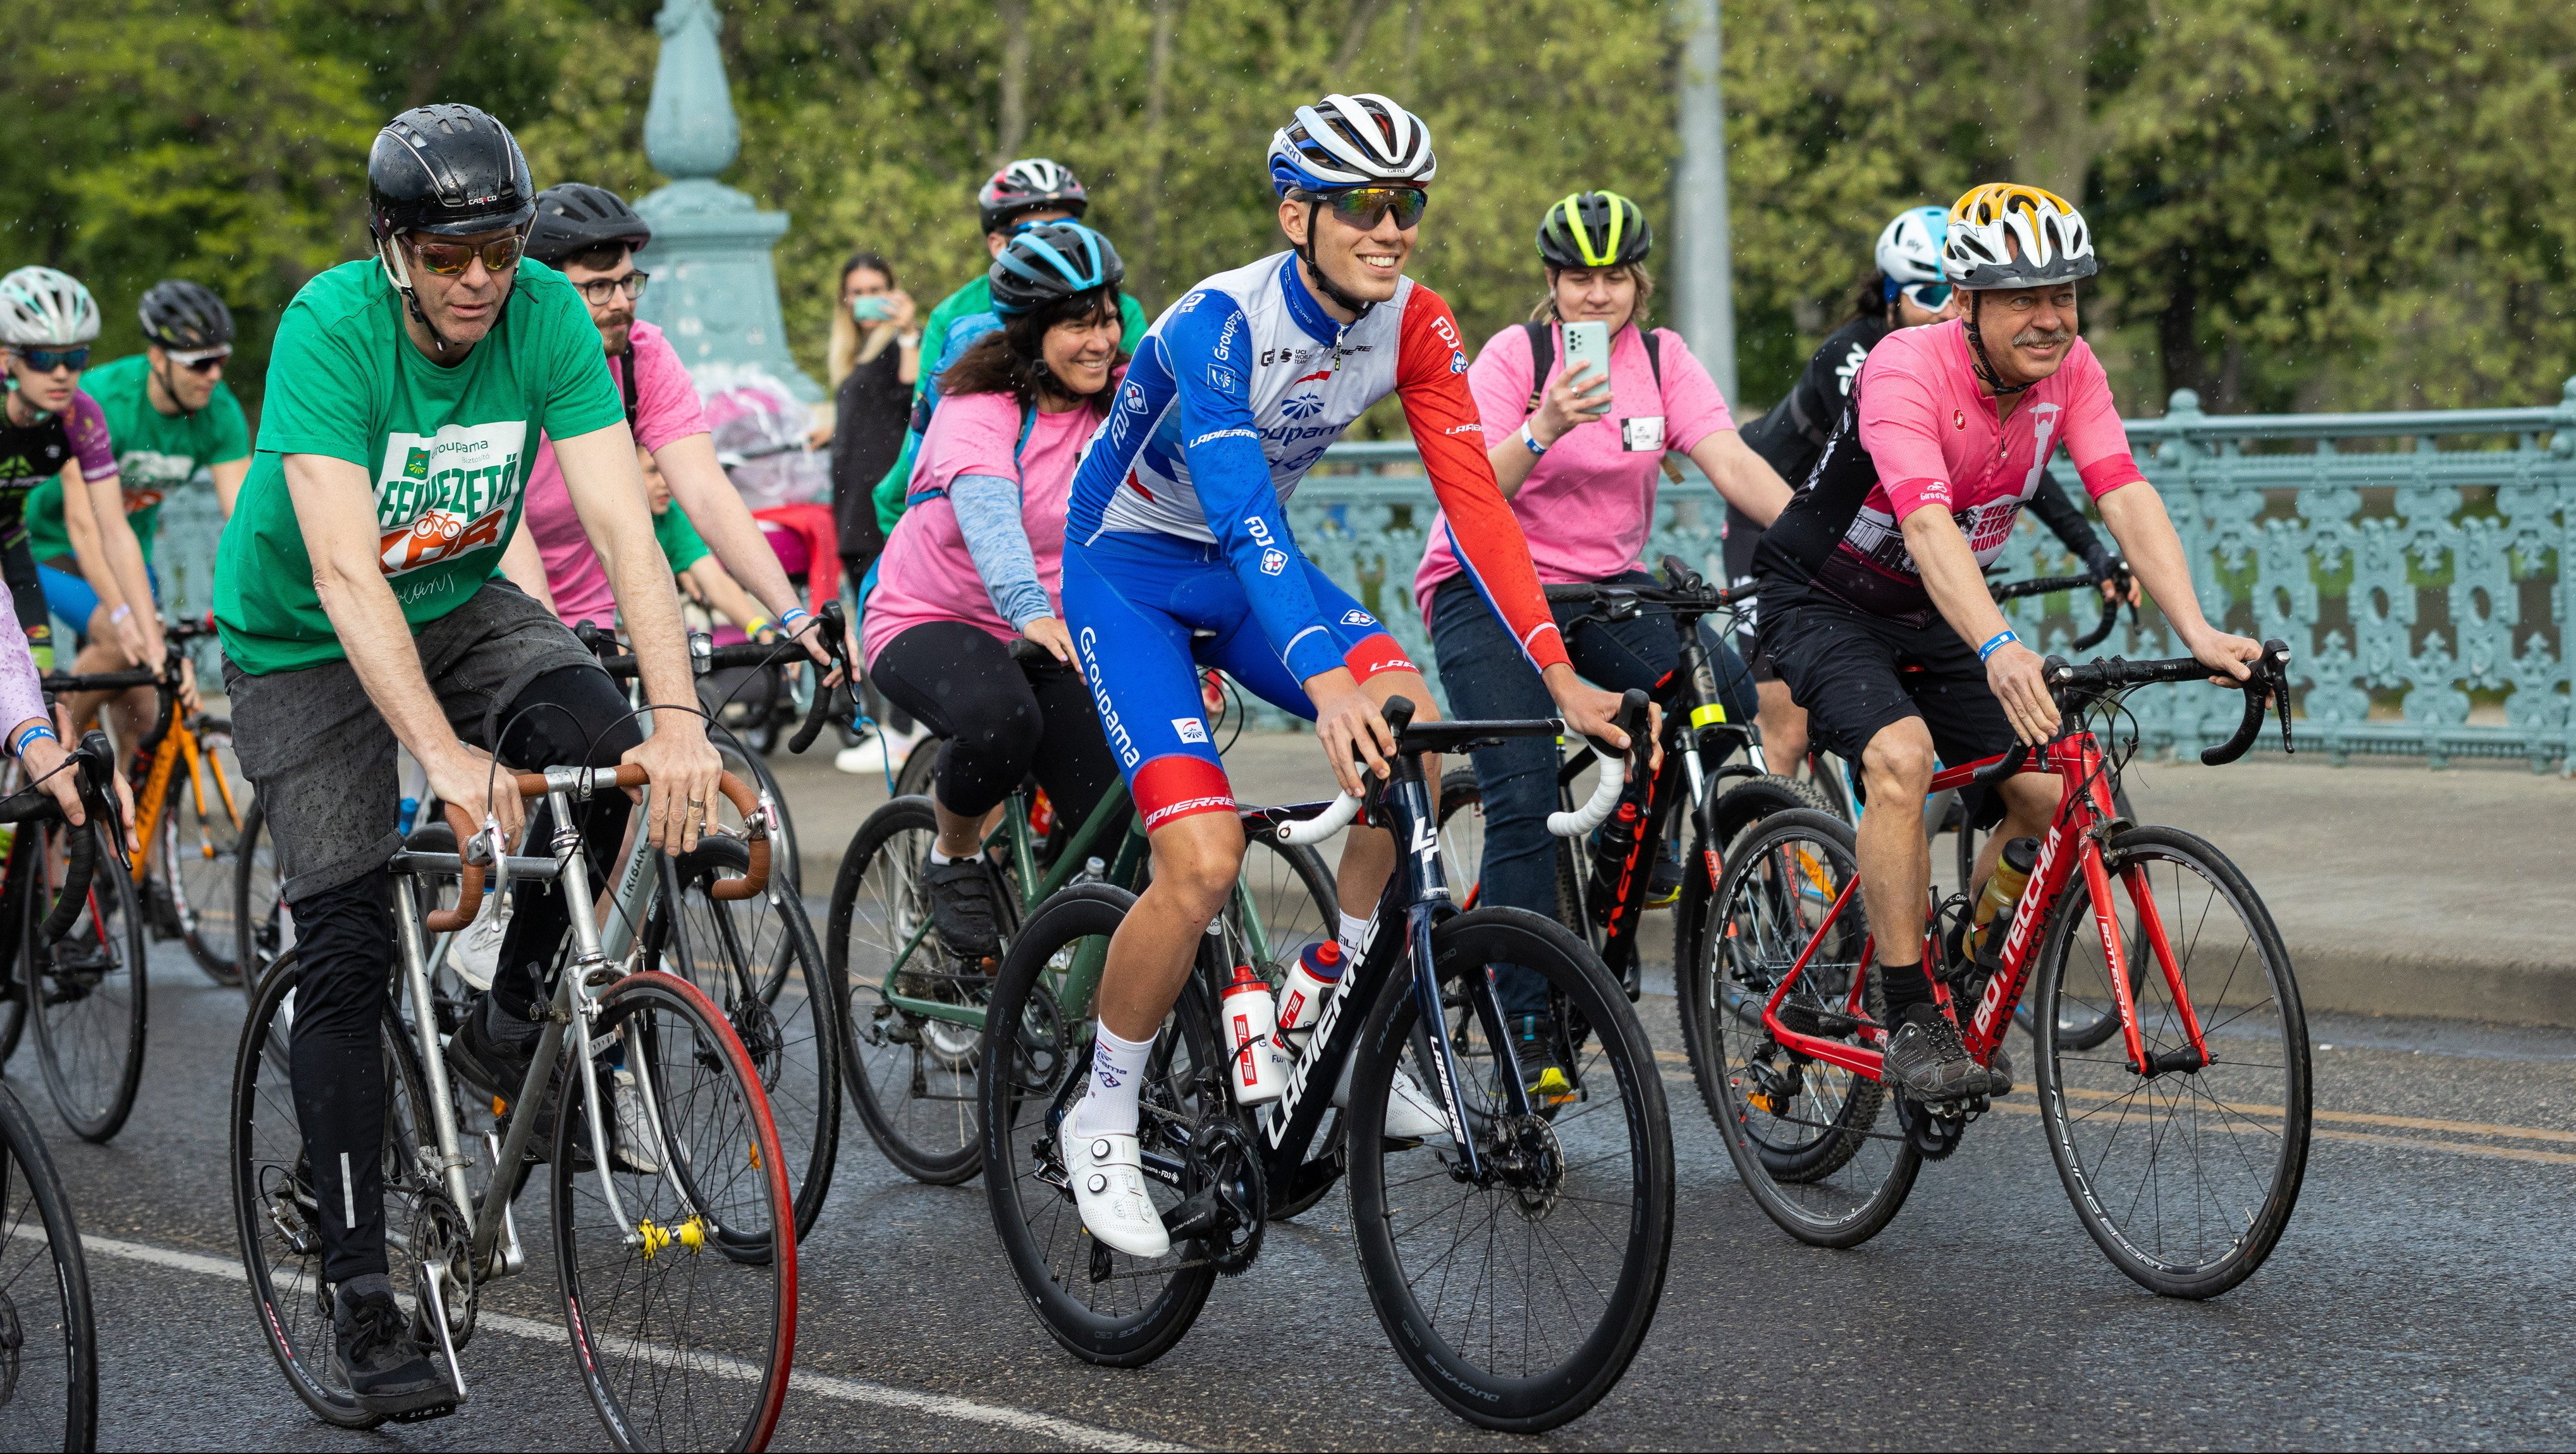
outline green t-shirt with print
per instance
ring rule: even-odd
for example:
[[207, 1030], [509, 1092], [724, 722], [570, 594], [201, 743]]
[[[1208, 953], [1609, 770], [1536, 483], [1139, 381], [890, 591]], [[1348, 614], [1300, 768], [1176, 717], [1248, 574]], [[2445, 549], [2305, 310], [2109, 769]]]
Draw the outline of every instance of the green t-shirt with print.
[[671, 570], [676, 574], [685, 572], [697, 562], [709, 556], [711, 552], [682, 510], [674, 503], [653, 516], [655, 534]]
[[494, 574], [522, 513], [526, 476], [541, 433], [574, 439], [625, 417], [587, 308], [562, 275], [532, 260], [520, 263], [515, 289], [492, 332], [453, 368], [433, 363], [404, 335], [401, 300], [373, 259], [343, 264], [309, 280], [287, 309], [272, 346], [257, 453], [218, 549], [214, 611], [227, 657], [243, 672], [254, 675], [309, 668], [345, 657], [315, 592], [310, 561], [284, 474], [284, 455], [315, 454], [357, 463], [372, 474], [382, 570], [414, 631], [460, 607]]
[[[185, 416], [162, 414], [149, 399], [149, 356], [134, 355], [102, 365], [83, 374], [82, 386], [101, 406], [119, 463], [126, 513], [149, 565], [157, 535], [157, 513], [164, 499], [186, 485], [200, 469], [241, 460], [251, 453], [245, 413], [227, 384], [218, 382], [205, 407]], [[64, 518], [62, 486], [58, 478], [47, 480], [30, 493], [24, 510], [32, 549], [38, 561], [53, 561], [74, 554]]]

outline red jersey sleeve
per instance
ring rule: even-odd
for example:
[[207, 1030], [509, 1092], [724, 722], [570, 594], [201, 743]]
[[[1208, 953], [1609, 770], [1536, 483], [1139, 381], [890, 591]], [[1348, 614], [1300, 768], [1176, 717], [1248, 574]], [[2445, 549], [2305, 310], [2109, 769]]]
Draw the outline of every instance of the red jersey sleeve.
[[1485, 432], [1468, 378], [1469, 363], [1456, 322], [1442, 298], [1417, 282], [1410, 289], [1399, 333], [1396, 387], [1408, 424], [1443, 512], [1453, 549], [1466, 575], [1492, 605], [1536, 668], [1570, 663], [1552, 613], [1546, 603], [1520, 524], [1501, 492], [1486, 453]]

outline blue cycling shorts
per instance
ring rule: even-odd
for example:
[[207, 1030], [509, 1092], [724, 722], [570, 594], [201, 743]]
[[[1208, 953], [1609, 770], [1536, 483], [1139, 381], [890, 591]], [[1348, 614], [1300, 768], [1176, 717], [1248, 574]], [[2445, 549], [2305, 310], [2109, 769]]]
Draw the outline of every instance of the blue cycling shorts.
[[[83, 576], [40, 563], [38, 570], [46, 602], [51, 613], [65, 621], [76, 636], [85, 636], [100, 602], [94, 590]], [[148, 568], [149, 582], [157, 596], [157, 569]]]
[[[1160, 534], [1108, 532], [1087, 541], [1068, 539], [1063, 559], [1062, 594], [1066, 620], [1107, 739], [1147, 830], [1195, 813], [1235, 810], [1235, 799], [1210, 733], [1200, 689], [1200, 667], [1217, 667], [1272, 705], [1311, 721], [1313, 704], [1265, 636], [1233, 567], [1216, 546]], [[1378, 619], [1301, 555], [1296, 559], [1348, 668], [1362, 681], [1387, 671], [1419, 672]]]

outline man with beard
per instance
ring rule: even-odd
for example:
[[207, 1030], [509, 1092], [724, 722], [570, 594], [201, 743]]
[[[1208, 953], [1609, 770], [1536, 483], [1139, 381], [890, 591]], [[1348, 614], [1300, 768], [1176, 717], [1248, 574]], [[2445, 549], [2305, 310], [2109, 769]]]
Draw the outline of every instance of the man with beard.
[[[1761, 605], [1760, 645], [1809, 717], [1813, 740], [1861, 765], [1870, 811], [1858, 828], [1858, 858], [1889, 1028], [1882, 1080], [1917, 1103], [1945, 1102], [2009, 1090], [2008, 1065], [1977, 1066], [1938, 1004], [1922, 956], [1931, 859], [1915, 804], [1927, 793], [1937, 762], [1960, 766], [2056, 736], [2059, 721], [2038, 656], [2012, 633], [1986, 588], [1982, 567], [1999, 554], [2057, 447], [2067, 451], [2111, 532], [2180, 641], [2219, 677], [2244, 680], [2260, 644], [2213, 628], [2198, 608], [2184, 551], [2159, 498], [2130, 455], [2102, 365], [2077, 334], [2077, 280], [2099, 271], [2088, 226], [2069, 202], [2039, 188], [1996, 183], [1972, 189], [1950, 207], [1942, 254], [1947, 279], [1967, 297], [1963, 318], [1891, 334], [1870, 353], [1823, 453], [1754, 555]], [[2025, 773], [1973, 793], [1966, 810], [1982, 825], [2001, 815], [1974, 874], [1982, 885], [2005, 841], [2044, 832], [2059, 800], [2055, 777]]]

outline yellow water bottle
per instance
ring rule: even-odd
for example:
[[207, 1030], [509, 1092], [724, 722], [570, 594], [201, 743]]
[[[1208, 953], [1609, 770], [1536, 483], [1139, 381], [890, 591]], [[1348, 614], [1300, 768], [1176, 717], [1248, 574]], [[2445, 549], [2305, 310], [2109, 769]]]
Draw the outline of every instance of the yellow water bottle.
[[2017, 904], [2034, 868], [2039, 847], [2038, 839], [2026, 836], [2007, 841], [1973, 911], [1972, 922], [1978, 938], [1978, 957], [1991, 961], [1999, 949], [2002, 936], [2008, 931], [2013, 907]]

